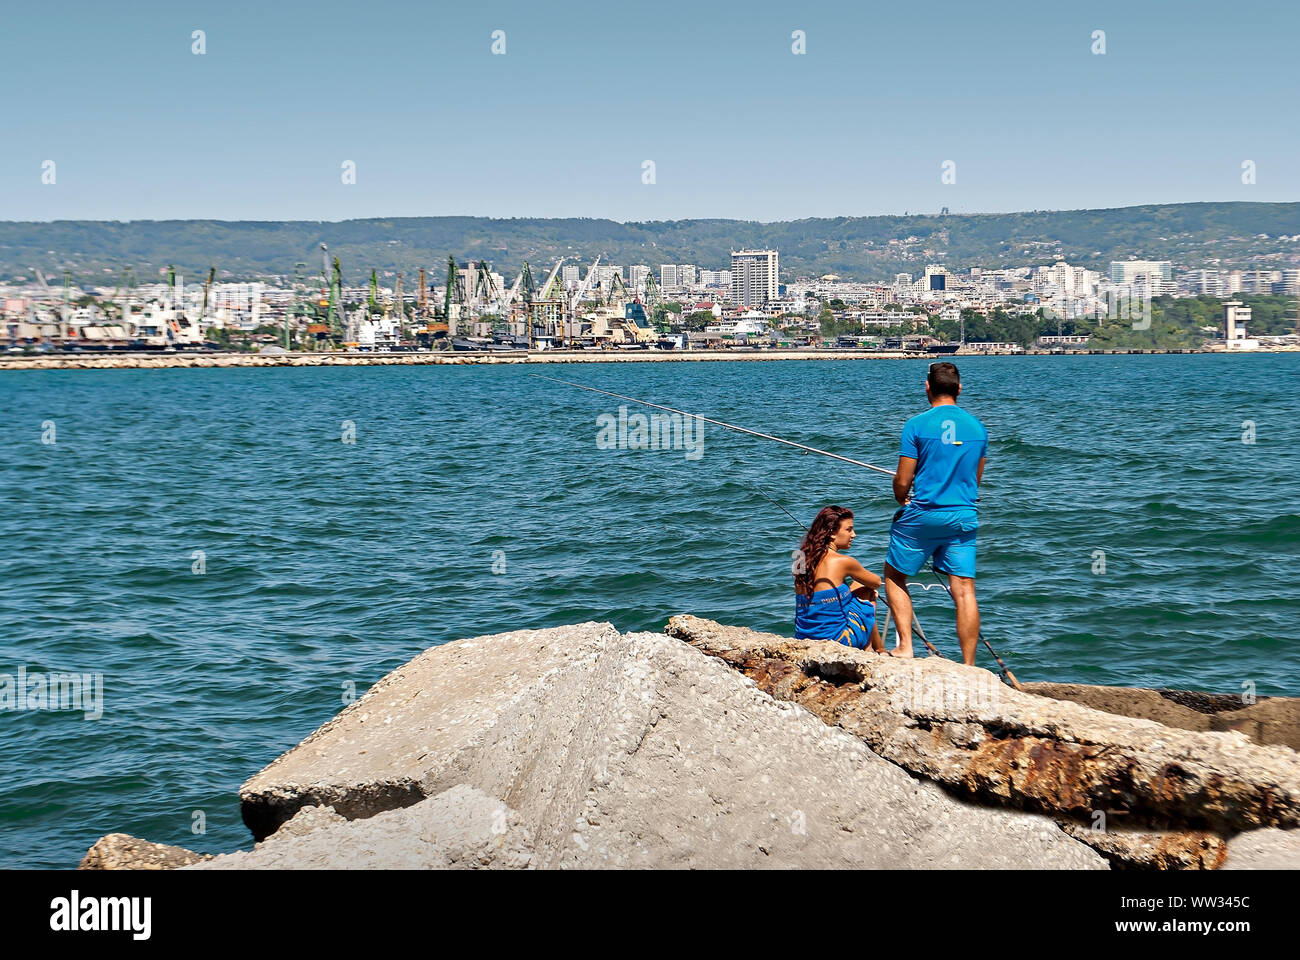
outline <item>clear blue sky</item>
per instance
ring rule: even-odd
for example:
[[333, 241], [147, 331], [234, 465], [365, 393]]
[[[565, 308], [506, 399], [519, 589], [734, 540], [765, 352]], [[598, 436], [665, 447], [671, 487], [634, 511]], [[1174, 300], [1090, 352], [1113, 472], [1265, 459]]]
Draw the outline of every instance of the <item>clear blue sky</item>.
[[[820, 216], [1059, 209], [1205, 200], [1295, 200], [1299, 198], [1300, 4], [861, 2], [455, 2], [52, 2], [8, 5], [0, 38], [4, 147], [0, 154], [0, 219], [339, 219], [380, 215], [585, 216], [630, 220], [720, 217], [773, 220]], [[1256, 161], [1257, 184], [1241, 184], [1242, 160]], [[806, 31], [807, 54], [792, 54], [792, 31]], [[356, 185], [339, 181], [344, 160], [357, 163]], [[1106, 55], [1091, 53], [1093, 30], [1106, 31]], [[506, 55], [491, 54], [492, 33], [506, 31]], [[190, 53], [196, 29], [206, 31], [206, 55]], [[55, 160], [56, 184], [40, 183], [44, 160]], [[642, 184], [642, 161], [656, 162], [656, 184]], [[956, 184], [939, 182], [945, 160], [956, 163]]]

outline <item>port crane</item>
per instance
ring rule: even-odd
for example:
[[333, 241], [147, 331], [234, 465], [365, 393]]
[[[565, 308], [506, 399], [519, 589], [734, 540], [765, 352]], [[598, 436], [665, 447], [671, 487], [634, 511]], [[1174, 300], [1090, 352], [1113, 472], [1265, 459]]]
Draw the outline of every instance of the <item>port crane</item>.
[[532, 308], [535, 292], [535, 287], [529, 263], [525, 260], [515, 285], [518, 290], [524, 304], [525, 322], [528, 340], [528, 345], [530, 350], [534, 348], [534, 334]]
[[393, 304], [396, 314], [396, 337], [399, 342], [405, 338], [405, 327], [406, 315], [403, 290], [402, 286], [403, 274], [399, 271], [396, 276]]
[[588, 295], [598, 275], [598, 269], [601, 257], [598, 255], [589, 269], [584, 279], [580, 282], [573, 295], [570, 311], [571, 315], [576, 318], [579, 306]]
[[197, 332], [201, 340], [207, 318], [210, 290], [215, 278], [215, 266], [210, 266], [209, 274], [204, 286], [203, 293], [203, 297], [199, 319]]
[[448, 332], [450, 336], [456, 332], [451, 324], [460, 317], [453, 317], [452, 306], [462, 306], [465, 301], [465, 293], [463, 280], [458, 270], [453, 256], [448, 256], [443, 316], [448, 325]]
[[608, 306], [619, 300], [625, 301], [631, 298], [625, 283], [619, 273], [614, 273], [604, 301], [606, 306]]
[[471, 302], [475, 308], [494, 303], [501, 298], [495, 281], [492, 275], [490, 265], [487, 261], [479, 260], [471, 264], [472, 279], [471, 286]]
[[332, 270], [328, 256], [327, 246], [323, 241], [320, 245], [322, 256], [322, 279], [328, 286], [327, 296], [322, 300], [322, 305], [327, 306], [327, 322], [329, 335], [337, 341], [343, 340], [345, 335], [344, 326], [345, 322], [342, 292], [342, 278], [340, 261], [337, 255], [333, 257]]
[[522, 269], [509, 290], [504, 293], [501, 300], [499, 311], [503, 317], [509, 318], [511, 307], [519, 295], [524, 275]]
[[[67, 288], [65, 283], [64, 303], [59, 309], [59, 321], [56, 328], [58, 337], [62, 339], [68, 335], [67, 326]], [[53, 304], [58, 304], [59, 300], [50, 287], [43, 272], [38, 268], [33, 269], [47, 300]]]
[[563, 332], [563, 310], [568, 307], [567, 299], [564, 294], [563, 285], [559, 280], [561, 268], [565, 258], [560, 256], [542, 287], [540, 295], [530, 302], [530, 325], [531, 321], [531, 308], [532, 302], [550, 300], [559, 301], [561, 305], [561, 315], [559, 319], [561, 340]]
[[566, 258], [562, 257], [557, 260], [555, 265], [541, 289], [541, 294], [537, 299], [543, 300], [550, 299], [563, 299], [560, 290], [556, 288], [556, 280], [560, 273], [560, 268]]

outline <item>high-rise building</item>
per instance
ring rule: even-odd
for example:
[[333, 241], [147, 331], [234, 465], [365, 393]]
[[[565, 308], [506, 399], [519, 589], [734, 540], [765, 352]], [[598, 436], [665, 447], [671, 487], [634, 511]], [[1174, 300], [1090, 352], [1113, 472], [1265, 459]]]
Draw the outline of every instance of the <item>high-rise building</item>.
[[1181, 276], [1181, 284], [1187, 292], [1195, 296], [1207, 295], [1212, 296], [1220, 296], [1223, 291], [1223, 283], [1218, 270], [1210, 269], [1200, 269], [1189, 271]]
[[564, 265], [561, 270], [561, 281], [566, 286], [571, 284], [576, 285], [579, 281], [579, 273], [580, 269], [578, 265]]
[[687, 287], [696, 283], [696, 277], [697, 269], [694, 265], [686, 264], [679, 264], [677, 268], [677, 276], [678, 284], [683, 287]]
[[1164, 280], [1170, 280], [1172, 276], [1172, 266], [1170, 261], [1153, 261], [1130, 260], [1126, 261], [1112, 261], [1110, 267], [1110, 278], [1112, 283], [1119, 284], [1127, 284], [1132, 282], [1137, 276], [1157, 274]]
[[1111, 282], [1115, 285], [1140, 287], [1148, 297], [1176, 293], [1176, 284], [1172, 278], [1172, 265], [1170, 261], [1151, 261], [1129, 260], [1129, 261], [1111, 261], [1110, 274]]
[[660, 288], [665, 289], [674, 289], [679, 286], [678, 279], [678, 268], [676, 264], [661, 264]]
[[1267, 294], [1273, 292], [1272, 287], [1275, 277], [1274, 272], [1269, 270], [1251, 270], [1242, 272], [1241, 293], [1252, 293]]
[[731, 265], [731, 298], [735, 303], [747, 306], [761, 307], [779, 297], [778, 272], [778, 252], [774, 250], [742, 250], [732, 252]]

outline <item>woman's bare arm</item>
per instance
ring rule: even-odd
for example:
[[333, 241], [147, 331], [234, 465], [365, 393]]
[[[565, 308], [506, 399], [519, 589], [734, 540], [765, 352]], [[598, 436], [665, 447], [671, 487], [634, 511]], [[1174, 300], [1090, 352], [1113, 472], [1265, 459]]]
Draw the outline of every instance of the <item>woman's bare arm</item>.
[[844, 573], [854, 581], [853, 594], [864, 599], [874, 600], [876, 590], [881, 586], [882, 581], [879, 576], [866, 569], [855, 559], [851, 557], [844, 557], [845, 565]]

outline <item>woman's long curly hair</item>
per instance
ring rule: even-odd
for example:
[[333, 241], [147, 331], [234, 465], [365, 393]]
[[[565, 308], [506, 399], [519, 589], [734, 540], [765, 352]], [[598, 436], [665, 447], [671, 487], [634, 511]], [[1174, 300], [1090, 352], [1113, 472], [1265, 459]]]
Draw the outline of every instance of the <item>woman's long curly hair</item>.
[[819, 512], [803, 538], [800, 546], [803, 562], [802, 571], [794, 574], [796, 593], [810, 597], [814, 593], [813, 584], [816, 569], [828, 551], [833, 537], [838, 530], [842, 522], [853, 517], [853, 513], [849, 508], [833, 505], [822, 508]]

